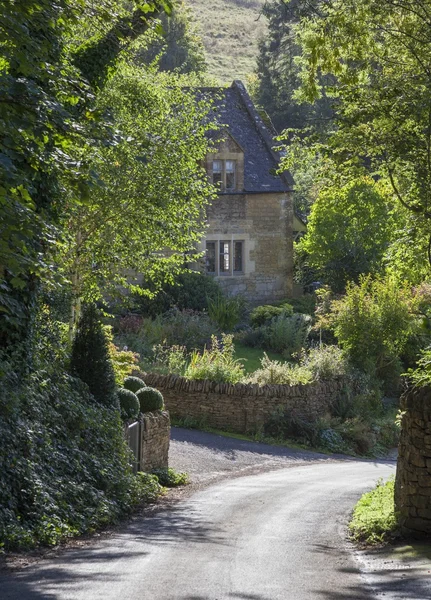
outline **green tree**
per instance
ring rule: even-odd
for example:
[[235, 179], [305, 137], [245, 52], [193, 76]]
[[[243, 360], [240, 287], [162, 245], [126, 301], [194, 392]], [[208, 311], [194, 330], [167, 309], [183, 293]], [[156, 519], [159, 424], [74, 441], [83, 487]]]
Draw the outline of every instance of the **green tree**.
[[[91, 145], [97, 114], [94, 110], [94, 97], [87, 82], [95, 83], [94, 72], [98, 73], [98, 86], [113, 67], [127, 40], [136, 38], [148, 27], [149, 19], [163, 8], [169, 11], [169, 0], [125, 4], [114, 0], [103, 0], [95, 5], [87, 1], [60, 0], [54, 4], [49, 0], [2, 0], [0, 15], [0, 40], [2, 48], [0, 63], [0, 189], [1, 231], [0, 254], [0, 346], [7, 346], [26, 337], [39, 282], [47, 279], [57, 270], [50, 257], [61, 230], [60, 217], [69, 207], [70, 203], [80, 201], [88, 188], [88, 182], [94, 179], [72, 150], [82, 145]], [[79, 20], [80, 29], [99, 30], [78, 53], [73, 43]], [[69, 205], [65, 204], [66, 190], [74, 190], [69, 196]], [[90, 63], [87, 59], [91, 54], [94, 60]]]
[[396, 390], [396, 381], [401, 371], [400, 357], [410, 336], [418, 324], [415, 313], [415, 301], [410, 288], [405, 285], [400, 286], [395, 278], [389, 276], [373, 279], [370, 275], [361, 277], [358, 284], [348, 283], [345, 297], [333, 301], [330, 307], [329, 324], [336, 336], [340, 345], [354, 366], [385, 383], [388, 391]]
[[311, 210], [306, 234], [297, 245], [298, 252], [307, 254], [308, 263], [322, 280], [338, 292], [343, 291], [348, 281], [358, 282], [360, 275], [371, 273], [376, 274], [382, 271], [384, 267], [383, 259], [396, 230], [396, 211], [376, 184], [370, 179], [364, 178], [351, 182], [343, 187], [332, 187], [321, 191]]
[[97, 310], [94, 304], [85, 304], [83, 310], [72, 345], [71, 362], [71, 373], [86, 383], [91, 393], [98, 402], [106, 406], [118, 406], [116, 391], [115, 376], [109, 353], [108, 340], [106, 336]]
[[339, 172], [371, 172], [389, 181], [394, 194], [403, 205], [427, 223], [423, 229], [430, 240], [431, 162], [431, 51], [430, 36], [431, 0], [394, 2], [390, 0], [334, 0], [320, 5], [319, 14], [302, 20], [297, 27], [297, 37], [302, 49], [302, 98], [312, 101], [321, 95], [320, 77], [328, 73], [335, 78], [332, 94], [336, 103], [336, 127], [329, 139], [319, 147], [319, 152], [331, 158], [336, 164]]
[[99, 149], [88, 157], [104, 183], [91, 193], [91, 202], [75, 205], [70, 211], [59, 262], [72, 286], [75, 310], [71, 317], [73, 326], [79, 313], [79, 300], [84, 299], [93, 301], [109, 294], [113, 295], [126, 286], [140, 292], [138, 275], [143, 273], [146, 285], [150, 283], [155, 292], [165, 280], [173, 281], [173, 276], [183, 270], [186, 262], [197, 260], [196, 247], [204, 228], [204, 208], [214, 193], [205, 172], [200, 165], [208, 151], [208, 140], [205, 134], [211, 123], [206, 118], [209, 107], [205, 101], [196, 101], [195, 94], [183, 88], [184, 79], [155, 73], [136, 67], [123, 65], [107, 84], [97, 106], [101, 111], [108, 111], [121, 139], [115, 144]]
[[329, 102], [324, 97], [313, 103], [299, 102], [295, 99], [295, 92], [300, 87], [299, 67], [296, 60], [300, 54], [300, 47], [296, 39], [295, 25], [302, 16], [313, 14], [318, 4], [318, 0], [273, 0], [263, 5], [262, 12], [268, 21], [268, 34], [260, 41], [256, 72], [257, 78], [257, 84], [254, 88], [254, 100], [265, 109], [277, 130], [281, 131], [287, 128], [303, 128], [309, 126], [315, 127], [322, 123], [326, 126], [331, 114]]
[[173, 71], [184, 74], [193, 73], [199, 74], [205, 72], [207, 68], [203, 43], [199, 33], [190, 8], [181, 0], [176, 0], [171, 15], [163, 14], [160, 20], [162, 29], [161, 33], [156, 31], [153, 39], [145, 43], [143, 48], [137, 51], [136, 57], [138, 64], [149, 64], [156, 60], [160, 71]]

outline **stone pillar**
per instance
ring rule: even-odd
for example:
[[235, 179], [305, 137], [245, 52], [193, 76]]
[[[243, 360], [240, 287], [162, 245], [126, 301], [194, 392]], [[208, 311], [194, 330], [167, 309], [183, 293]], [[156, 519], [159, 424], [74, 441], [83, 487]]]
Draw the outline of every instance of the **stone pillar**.
[[156, 469], [168, 468], [168, 459], [170, 436], [170, 419], [168, 411], [153, 411], [155, 412], [144, 413], [141, 424], [142, 430], [141, 458], [140, 465], [140, 471], [149, 472]]
[[401, 409], [404, 413], [400, 440], [395, 489], [395, 508], [401, 529], [405, 534], [418, 537], [431, 535], [431, 388], [414, 388], [405, 393], [401, 399]]

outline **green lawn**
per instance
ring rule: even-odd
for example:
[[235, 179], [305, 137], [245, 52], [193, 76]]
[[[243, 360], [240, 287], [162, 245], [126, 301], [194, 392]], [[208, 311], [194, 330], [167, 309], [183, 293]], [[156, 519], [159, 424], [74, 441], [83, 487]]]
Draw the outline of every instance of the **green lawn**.
[[[238, 359], [244, 359], [244, 365], [246, 373], [252, 373], [261, 367], [261, 360], [264, 354], [265, 350], [258, 348], [253, 348], [239, 344], [240, 343], [235, 343], [235, 357]], [[266, 353], [271, 360], [275, 360], [283, 362], [286, 362], [282, 355], [271, 351], [266, 351]]]

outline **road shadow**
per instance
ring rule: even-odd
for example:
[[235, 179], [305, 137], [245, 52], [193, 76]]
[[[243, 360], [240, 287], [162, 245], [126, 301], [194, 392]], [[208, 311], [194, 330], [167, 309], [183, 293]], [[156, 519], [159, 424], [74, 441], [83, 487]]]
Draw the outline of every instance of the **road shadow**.
[[[81, 549], [63, 549], [56, 558], [49, 557], [32, 566], [17, 571], [0, 573], [0, 600], [58, 600], [66, 596], [72, 598], [76, 595], [87, 598], [85, 591], [98, 582], [117, 584], [122, 582], [127, 576], [127, 569], [121, 569], [117, 565], [109, 571], [109, 565], [124, 560], [124, 564], [132, 558], [144, 559], [157, 551], [156, 547], [170, 545], [180, 546], [189, 542], [205, 545], [230, 545], [230, 539], [216, 527], [212, 525], [196, 510], [182, 508], [178, 505], [149, 515], [144, 519], [137, 517], [118, 532]], [[95, 600], [89, 593], [88, 600]], [[133, 551], [130, 547], [130, 540], [133, 544]]]
[[[106, 564], [114, 563], [126, 556], [126, 552], [103, 549], [87, 548], [83, 550], [71, 549], [63, 551], [58, 559], [51, 559], [47, 562], [38, 563], [33, 567], [29, 567], [13, 572], [4, 572], [0, 574], [0, 600], [58, 600], [64, 596], [65, 585], [69, 593], [73, 595], [73, 590], [92, 585], [95, 581], [114, 582], [118, 580], [118, 576], [110, 574], [106, 571]], [[127, 552], [127, 556], [143, 557], [148, 553], [144, 551]], [[75, 568], [80, 565], [86, 565], [87, 572]], [[97, 565], [103, 566], [103, 569], [97, 570]], [[63, 592], [57, 591], [60, 586]]]
[[[390, 560], [392, 556], [384, 551], [376, 550], [367, 552], [367, 562], [369, 566], [365, 569], [359, 566], [348, 568], [344, 567], [337, 569], [338, 573], [348, 575], [353, 573], [357, 575], [359, 580], [362, 579], [362, 583], [347, 586], [340, 590], [315, 590], [319, 597], [325, 600], [370, 600], [370, 598], [386, 598], [390, 600], [425, 600], [431, 597], [431, 561], [428, 573], [426, 568], [420, 567], [411, 566], [411, 558]], [[315, 544], [315, 552], [336, 555], [340, 553], [340, 548], [333, 545]]]
[[363, 462], [379, 464], [394, 464], [397, 460], [386, 458], [368, 458], [356, 457], [340, 454], [325, 454], [313, 451], [249, 441], [193, 429], [188, 429], [177, 427], [171, 427], [171, 440], [177, 442], [191, 445], [207, 449], [220, 455], [227, 460], [232, 461], [237, 460], [239, 454], [245, 453], [282, 459], [285, 458], [292, 462], [304, 463], [326, 462], [335, 460], [357, 462]]

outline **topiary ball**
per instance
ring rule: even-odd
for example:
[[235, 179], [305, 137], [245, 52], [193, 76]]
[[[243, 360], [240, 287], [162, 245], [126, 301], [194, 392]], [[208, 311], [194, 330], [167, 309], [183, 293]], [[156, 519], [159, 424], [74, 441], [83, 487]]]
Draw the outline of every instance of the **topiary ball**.
[[128, 389], [120, 388], [117, 392], [118, 397], [120, 405], [121, 415], [124, 420], [127, 420], [135, 418], [138, 416], [140, 409], [140, 403], [138, 398], [135, 393]]
[[126, 389], [131, 391], [135, 393], [140, 389], [146, 387], [145, 383], [141, 378], [133, 376], [129, 376], [125, 378], [123, 386]]
[[136, 392], [140, 405], [140, 409], [142, 413], [150, 412], [158, 410], [162, 410], [164, 406], [164, 400], [162, 394], [157, 390], [151, 387], [144, 387]]

